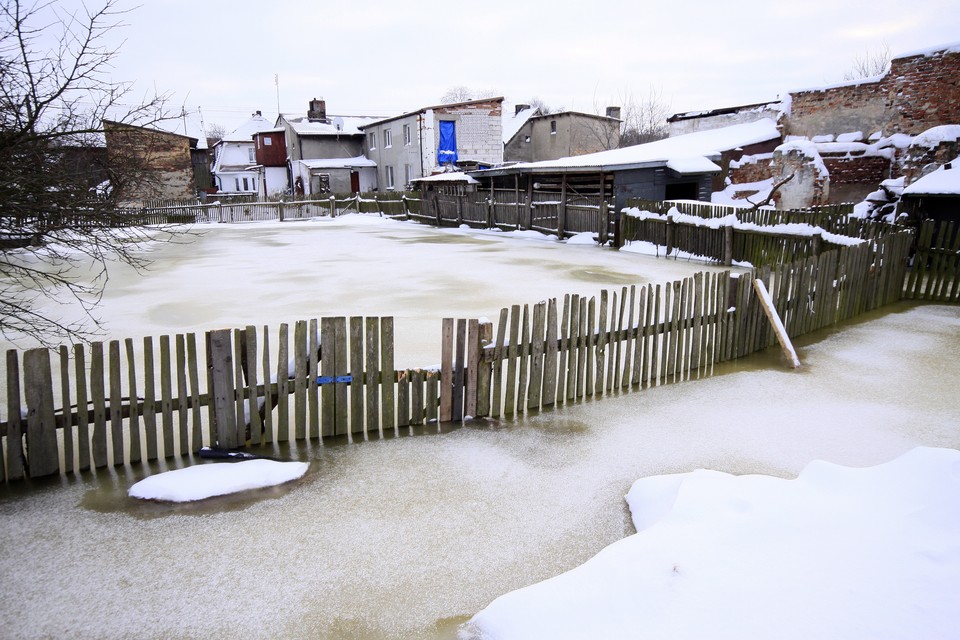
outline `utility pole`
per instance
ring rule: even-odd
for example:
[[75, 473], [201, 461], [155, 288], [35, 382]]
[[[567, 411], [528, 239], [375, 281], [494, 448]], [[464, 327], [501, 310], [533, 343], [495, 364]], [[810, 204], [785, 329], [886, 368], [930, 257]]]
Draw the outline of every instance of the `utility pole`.
[[275, 82], [277, 97], [277, 112], [279, 117], [280, 111], [280, 105], [279, 82], [279, 78], [278, 73], [275, 73]]

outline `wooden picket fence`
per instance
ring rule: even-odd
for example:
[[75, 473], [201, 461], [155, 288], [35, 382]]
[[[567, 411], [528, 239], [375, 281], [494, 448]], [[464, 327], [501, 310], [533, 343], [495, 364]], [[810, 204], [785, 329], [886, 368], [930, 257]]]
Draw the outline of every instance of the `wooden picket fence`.
[[908, 278], [904, 284], [904, 298], [939, 302], [960, 302], [960, 229], [952, 222], [938, 223], [933, 220], [925, 220], [920, 227], [912, 260], [913, 264]]
[[470, 319], [443, 320], [440, 369], [395, 369], [393, 318], [324, 318], [296, 322], [291, 342], [288, 325], [282, 324], [274, 341], [267, 327], [214, 331], [204, 334], [202, 346], [194, 334], [144, 338], [141, 349], [130, 339], [48, 351], [6, 352], [7, 418], [0, 426], [3, 443], [0, 476], [12, 480], [193, 454], [208, 444], [227, 448], [340, 436], [348, 440], [399, 435], [410, 426], [483, 417], [505, 418], [555, 405], [707, 374], [715, 363], [741, 357], [772, 345], [774, 340], [752, 280], [763, 280], [790, 337], [816, 330], [901, 299], [912, 235], [892, 234], [872, 243], [841, 247], [791, 263], [765, 267], [736, 276], [728, 272], [699, 274], [664, 285], [633, 286], [587, 298], [577, 295], [502, 309], [497, 324]]

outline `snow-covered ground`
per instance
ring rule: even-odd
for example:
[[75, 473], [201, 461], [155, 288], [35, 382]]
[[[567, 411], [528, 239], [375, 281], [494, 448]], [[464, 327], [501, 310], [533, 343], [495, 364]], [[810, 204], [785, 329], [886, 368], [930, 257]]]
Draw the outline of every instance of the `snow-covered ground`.
[[[505, 423], [476, 421], [449, 433], [343, 445], [304, 445], [288, 453], [311, 466], [298, 482], [184, 505], [159, 505], [126, 496], [145, 472], [123, 468], [83, 477], [0, 488], [0, 581], [7, 596], [0, 605], [0, 627], [9, 637], [404, 638], [454, 638], [460, 626], [499, 597], [570, 571], [636, 531], [624, 498], [637, 479], [707, 469], [736, 475], [759, 474], [795, 479], [814, 459], [857, 468], [886, 463], [919, 446], [960, 449], [960, 429], [955, 400], [960, 374], [960, 311], [957, 307], [898, 305], [840, 329], [794, 341], [803, 366], [798, 372], [783, 367], [777, 349], [724, 367], [713, 377], [567, 406]], [[272, 281], [281, 319], [288, 322], [296, 299], [317, 300], [316, 276], [270, 277], [272, 260], [297, 255], [309, 275], [321, 270], [322, 256], [309, 254], [310, 239], [294, 240], [307, 229], [339, 224], [361, 227], [354, 247], [331, 248], [331, 273], [340, 268], [337, 255], [390, 256], [392, 242], [436, 245], [441, 267], [416, 276], [402, 309], [425, 307], [431, 315], [492, 315], [487, 290], [518, 294], [494, 305], [537, 300], [558, 293], [645, 281], [652, 273], [643, 256], [523, 239], [523, 255], [510, 257], [498, 238], [382, 223], [347, 221], [298, 224], [272, 230], [273, 225], [218, 228], [181, 256], [174, 274], [154, 272], [151, 288], [131, 279], [106, 302], [112, 323], [156, 336], [164, 316], [177, 327], [269, 311], [247, 301], [245, 307], [192, 280], [239, 250], [257, 267], [235, 267], [247, 276]], [[362, 304], [403, 300], [407, 271], [383, 266], [378, 284], [357, 290]], [[180, 282], [212, 299], [197, 308], [160, 301], [155, 292]], [[750, 551], [770, 523], [757, 516], [754, 529], [729, 539], [730, 553]], [[838, 561], [834, 569], [846, 582], [871, 588], [884, 578]], [[479, 253], [462, 288], [442, 266], [474, 251]], [[547, 265], [541, 278], [500, 281], [529, 262]], [[680, 612], [724, 591], [698, 581], [698, 600], [674, 602]], [[661, 268], [690, 271], [691, 263], [660, 259]], [[693, 581], [696, 566], [685, 561], [677, 568]], [[544, 637], [560, 618], [539, 620]], [[355, 290], [331, 276], [331, 291]], [[784, 508], [816, 502], [784, 497]], [[226, 281], [222, 288], [246, 291], [240, 282]], [[812, 547], [803, 550], [811, 560], [823, 560]], [[337, 313], [366, 313], [361, 304]], [[785, 570], [772, 588], [784, 588]], [[335, 272], [349, 280], [350, 268]], [[818, 586], [831, 586], [830, 574]]]

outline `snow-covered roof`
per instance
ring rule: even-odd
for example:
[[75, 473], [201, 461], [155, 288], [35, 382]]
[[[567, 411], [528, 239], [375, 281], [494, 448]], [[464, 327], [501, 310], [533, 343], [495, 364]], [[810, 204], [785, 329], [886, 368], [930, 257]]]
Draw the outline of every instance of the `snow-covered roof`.
[[376, 167], [376, 162], [362, 155], [357, 157], [345, 158], [307, 159], [298, 161], [304, 166], [311, 169], [328, 168], [326, 169], [339, 168]]
[[942, 45], [917, 50], [899, 54], [893, 57], [893, 59], [898, 59], [918, 56], [920, 55], [929, 56], [941, 53], [960, 53], [960, 41], [948, 44]]
[[534, 107], [530, 107], [511, 115], [504, 115], [502, 125], [502, 139], [504, 144], [507, 144], [530, 118], [538, 113], [538, 108]]
[[427, 182], [431, 183], [438, 182], [464, 182], [468, 184], [479, 184], [479, 182], [465, 173], [461, 172], [448, 172], [446, 173], [441, 173], [412, 180], [412, 182]]
[[478, 103], [489, 102], [498, 102], [502, 103], [504, 99], [501, 95], [496, 97], [475, 99], [464, 101], [434, 105], [388, 117], [376, 119], [364, 125], [380, 124], [407, 117], [418, 115], [434, 109], [459, 107]]
[[568, 170], [583, 171], [663, 165], [671, 161], [687, 169], [697, 163], [704, 172], [718, 171], [719, 167], [710, 161], [718, 158], [723, 151], [780, 138], [780, 133], [772, 119], [763, 118], [753, 122], [677, 136], [639, 145], [560, 159], [511, 165], [507, 171], [535, 172]]
[[950, 164], [953, 168], [942, 167], [921, 178], [904, 188], [903, 195], [912, 195], [916, 196], [925, 195], [960, 195], [960, 168], [955, 167], [960, 160], [960, 156]]
[[376, 121], [377, 117], [349, 116], [329, 116], [329, 122], [312, 122], [305, 118], [287, 118], [287, 122], [298, 135], [316, 136], [359, 135], [364, 135], [360, 128], [364, 125]]
[[252, 136], [257, 133], [274, 129], [275, 125], [261, 115], [254, 115], [246, 122], [223, 138], [223, 142], [252, 142]]

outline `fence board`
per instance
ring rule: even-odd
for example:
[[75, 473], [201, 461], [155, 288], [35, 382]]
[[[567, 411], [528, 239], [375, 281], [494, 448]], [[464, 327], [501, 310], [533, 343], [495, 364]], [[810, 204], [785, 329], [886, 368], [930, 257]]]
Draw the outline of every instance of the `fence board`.
[[357, 433], [364, 432], [364, 349], [363, 344], [364, 334], [362, 317], [354, 316], [349, 319], [350, 335], [350, 350], [349, 354], [350, 362], [350, 372], [352, 379], [349, 390], [350, 406], [350, 433]]
[[525, 413], [526, 399], [528, 391], [528, 375], [529, 357], [531, 349], [530, 332], [530, 314], [528, 305], [523, 305], [522, 315], [520, 329], [519, 360], [516, 411], [519, 414]]
[[258, 392], [258, 355], [257, 332], [255, 326], [247, 325], [243, 331], [244, 347], [244, 353], [243, 372], [246, 378], [246, 397], [247, 415], [249, 419], [249, 430], [248, 437], [251, 444], [255, 445], [260, 444], [262, 435], [262, 426], [260, 414]]
[[557, 388], [558, 374], [558, 355], [557, 302], [556, 298], [551, 298], [547, 303], [545, 349], [543, 371], [543, 382], [542, 406], [551, 406], [555, 404], [558, 392]]
[[212, 376], [212, 383], [210, 391], [215, 420], [212, 429], [211, 441], [217, 446], [230, 449], [235, 448], [239, 445], [238, 428], [236, 421], [236, 406], [233, 358], [233, 348], [230, 330], [218, 330], [207, 333], [208, 355], [208, 363]]
[[189, 382], [190, 386], [190, 397], [192, 425], [191, 451], [195, 453], [203, 447], [202, 426], [202, 415], [200, 399], [200, 382], [198, 366], [199, 356], [195, 333], [189, 333], [186, 337]]
[[19, 355], [17, 351], [11, 349], [6, 352], [6, 371], [7, 413], [8, 419], [6, 443], [6, 470], [8, 479], [21, 479], [24, 475], [23, 426], [21, 418], [21, 396]]
[[477, 417], [478, 392], [481, 341], [479, 320], [470, 319], [467, 324], [466, 365], [465, 378], [464, 419], [467, 415], [472, 418]]
[[397, 377], [395, 366], [394, 317], [382, 317], [380, 321], [380, 334], [381, 368], [380, 381], [381, 403], [382, 410], [381, 415], [382, 429], [394, 429], [396, 434], [398, 425], [396, 409], [397, 395], [396, 391]]
[[379, 394], [381, 373], [379, 358], [379, 318], [369, 317], [365, 319], [366, 333], [366, 360], [365, 383], [366, 409], [366, 432], [374, 431], [382, 434], [380, 419], [380, 405]]
[[541, 302], [533, 306], [530, 350], [529, 383], [527, 394], [527, 401], [526, 405], [528, 409], [539, 409], [541, 404], [543, 381], [545, 314], [545, 303]]
[[153, 345], [153, 339], [146, 336], [143, 340], [144, 348], [144, 387], [143, 416], [147, 455], [147, 460], [152, 461], [158, 459], [158, 434], [157, 430], [155, 397], [156, 391]]
[[490, 414], [492, 418], [500, 418], [501, 410], [503, 399], [503, 388], [504, 382], [503, 361], [508, 359], [507, 352], [507, 347], [505, 343], [509, 312], [507, 308], [503, 308], [500, 313], [499, 322], [497, 326], [496, 340], [493, 354], [492, 373], [493, 377], [492, 388], [492, 398]]
[[[61, 345], [58, 350], [59, 354], [61, 402], [61, 419], [63, 438], [63, 472], [68, 473], [74, 470], [74, 432], [71, 415], [70, 375], [69, 360], [69, 350], [67, 346]], [[0, 480], [4, 475], [2, 460], [2, 455], [0, 455]]]
[[32, 349], [25, 352], [23, 361], [24, 377], [24, 394], [27, 410], [27, 431], [26, 438], [28, 467], [30, 477], [40, 477], [58, 473], [60, 468], [53, 394], [50, 355], [47, 349]]
[[109, 358], [109, 392], [110, 404], [109, 408], [111, 439], [111, 448], [114, 466], [122, 466], [125, 461], [125, 455], [123, 437], [122, 399], [120, 355], [119, 341], [111, 340], [108, 348]]
[[289, 342], [289, 327], [287, 323], [281, 323], [278, 336], [277, 389], [277, 442], [289, 442], [289, 381], [290, 373]]
[[439, 420], [444, 423], [453, 419], [453, 407], [454, 401], [453, 397], [454, 343], [454, 318], [443, 318], [442, 323], [441, 371], [440, 407]]
[[190, 451], [189, 426], [189, 394], [187, 376], [186, 342], [184, 334], [176, 334], [176, 345], [177, 399], [177, 405], [179, 436], [179, 450], [181, 456]]
[[[172, 388], [171, 363], [170, 340], [168, 335], [162, 335], [159, 339], [160, 348], [161, 426], [162, 434], [163, 456], [167, 458], [174, 456], [173, 417], [173, 408], [172, 404], [173, 398]], [[237, 443], [233, 443], [230, 447], [236, 447]], [[230, 386], [231, 393], [234, 388]]]
[[294, 435], [295, 442], [306, 439], [307, 417], [307, 380], [308, 358], [307, 333], [307, 321], [300, 320], [295, 323], [294, 332]]
[[520, 305], [512, 305], [510, 313], [510, 335], [507, 350], [507, 366], [506, 389], [504, 408], [504, 415], [509, 417], [514, 415], [516, 411], [516, 400], [518, 376], [519, 341], [520, 313]]
[[91, 356], [90, 389], [93, 402], [94, 421], [92, 439], [92, 457], [95, 468], [101, 468], [107, 465], [107, 446], [106, 419], [103, 342], [94, 342], [91, 346]]

